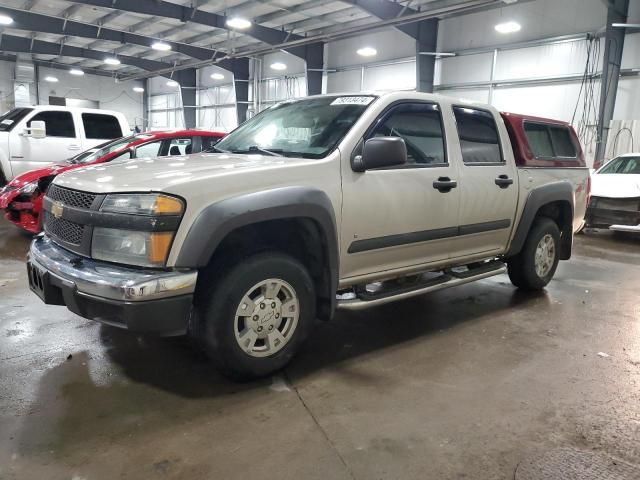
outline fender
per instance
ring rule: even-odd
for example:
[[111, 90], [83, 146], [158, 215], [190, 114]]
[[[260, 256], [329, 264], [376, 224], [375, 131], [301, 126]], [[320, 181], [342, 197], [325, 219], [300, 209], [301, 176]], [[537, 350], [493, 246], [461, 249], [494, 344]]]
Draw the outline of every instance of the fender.
[[201, 212], [190, 227], [176, 260], [175, 268], [198, 268], [205, 267], [211, 259], [216, 249], [228, 234], [238, 228], [270, 220], [294, 218], [310, 218], [318, 223], [326, 240], [330, 283], [329, 292], [331, 303], [335, 303], [335, 294], [338, 283], [339, 261], [337, 231], [334, 208], [329, 198], [323, 191], [308, 187], [291, 186], [232, 197], [210, 205]]
[[534, 188], [529, 194], [526, 201], [523, 212], [507, 253], [504, 256], [511, 257], [518, 254], [522, 249], [532, 225], [539, 210], [546, 204], [558, 201], [567, 202], [571, 208], [571, 214], [569, 219], [563, 219], [564, 224], [561, 228], [561, 232], [560, 259], [565, 260], [570, 258], [572, 249], [573, 235], [574, 197], [573, 187], [571, 183], [567, 181], [560, 181]]

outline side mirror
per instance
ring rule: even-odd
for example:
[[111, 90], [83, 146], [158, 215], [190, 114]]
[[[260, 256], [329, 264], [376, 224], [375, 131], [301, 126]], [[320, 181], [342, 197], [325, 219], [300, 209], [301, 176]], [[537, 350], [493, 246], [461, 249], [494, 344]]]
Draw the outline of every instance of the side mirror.
[[392, 166], [403, 165], [407, 163], [407, 152], [406, 145], [403, 139], [399, 137], [375, 137], [368, 140], [364, 143], [363, 151], [361, 156], [354, 159], [353, 166], [354, 171], [362, 172], [366, 170]]
[[29, 127], [25, 129], [24, 134], [22, 135], [29, 137], [37, 139], [42, 139], [46, 138], [46, 125], [44, 121], [32, 121]]

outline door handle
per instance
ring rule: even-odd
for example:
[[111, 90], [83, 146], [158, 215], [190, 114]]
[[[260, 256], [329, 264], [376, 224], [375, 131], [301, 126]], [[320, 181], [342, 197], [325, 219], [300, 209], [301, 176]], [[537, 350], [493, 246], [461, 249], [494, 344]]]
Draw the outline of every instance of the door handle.
[[433, 182], [433, 188], [438, 190], [442, 193], [448, 193], [452, 189], [457, 187], [457, 181], [452, 180], [448, 177], [439, 177], [438, 180]]
[[501, 188], [501, 189], [505, 189], [507, 188], [514, 183], [514, 180], [503, 174], [504, 175], [499, 175], [495, 180], [495, 184]]
[[81, 146], [76, 144], [72, 144], [68, 146], [68, 150], [80, 150]]

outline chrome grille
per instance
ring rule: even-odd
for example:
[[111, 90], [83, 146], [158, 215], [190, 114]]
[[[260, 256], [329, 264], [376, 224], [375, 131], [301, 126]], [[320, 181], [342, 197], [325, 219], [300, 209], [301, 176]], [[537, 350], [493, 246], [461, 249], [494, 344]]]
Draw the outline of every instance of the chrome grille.
[[90, 209], [97, 195], [92, 193], [82, 192], [60, 187], [54, 184], [49, 187], [46, 194], [51, 200], [62, 202], [64, 205], [74, 207], [86, 209]]
[[70, 244], [79, 246], [82, 241], [84, 230], [84, 226], [78, 224], [62, 218], [57, 218], [48, 212], [44, 210], [44, 221], [45, 231], [63, 241]]

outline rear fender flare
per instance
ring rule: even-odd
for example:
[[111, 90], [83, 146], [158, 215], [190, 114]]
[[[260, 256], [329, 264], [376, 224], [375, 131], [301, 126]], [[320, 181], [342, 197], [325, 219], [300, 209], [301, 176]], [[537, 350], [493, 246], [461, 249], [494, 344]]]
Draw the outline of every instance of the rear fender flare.
[[505, 256], [510, 257], [517, 255], [522, 249], [526, 240], [532, 225], [541, 208], [548, 204], [559, 201], [567, 203], [570, 207], [570, 218], [560, 226], [561, 232], [560, 259], [565, 260], [570, 259], [573, 240], [573, 221], [575, 200], [573, 186], [569, 181], [559, 181], [536, 188], [531, 191], [528, 196], [519, 222], [507, 253]]

